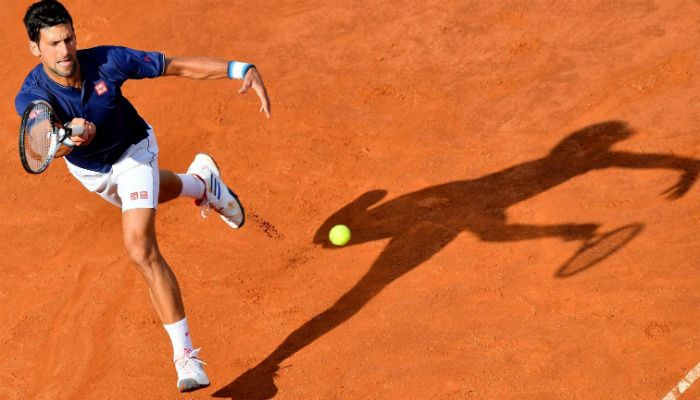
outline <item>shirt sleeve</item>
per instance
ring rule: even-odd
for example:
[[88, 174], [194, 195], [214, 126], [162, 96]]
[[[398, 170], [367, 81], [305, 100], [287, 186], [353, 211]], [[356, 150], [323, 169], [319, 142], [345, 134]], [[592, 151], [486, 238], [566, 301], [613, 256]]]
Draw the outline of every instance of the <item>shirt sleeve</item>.
[[23, 115], [25, 110], [30, 103], [35, 100], [42, 100], [46, 101], [50, 103], [49, 97], [46, 93], [42, 91], [37, 89], [27, 88], [25, 84], [15, 98], [15, 107], [17, 112], [20, 117]]
[[114, 46], [108, 48], [108, 56], [109, 62], [113, 64], [116, 70], [123, 75], [121, 80], [131, 79], [154, 78], [163, 75], [165, 66], [165, 57], [163, 53], [159, 52], [140, 51], [124, 47]]

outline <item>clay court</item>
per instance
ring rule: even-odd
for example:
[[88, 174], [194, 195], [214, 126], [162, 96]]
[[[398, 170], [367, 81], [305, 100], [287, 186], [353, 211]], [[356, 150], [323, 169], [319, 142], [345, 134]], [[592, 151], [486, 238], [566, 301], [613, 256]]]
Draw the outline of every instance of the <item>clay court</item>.
[[[168, 56], [212, 56], [256, 63], [265, 82], [272, 102], [272, 119], [263, 118], [255, 94], [237, 95], [240, 81], [198, 81], [170, 78], [126, 82], [124, 93], [157, 132], [161, 167], [184, 173], [196, 152], [212, 153], [247, 210], [247, 224], [238, 232], [181, 198], [158, 209], [159, 246], [179, 279], [195, 347], [200, 348], [212, 386], [186, 395], [177, 393], [168, 337], [150, 304], [145, 284], [123, 249], [120, 210], [83, 189], [59, 160], [37, 177], [25, 173], [19, 161], [14, 97], [27, 73], [39, 61], [29, 53], [22, 18], [31, 1], [11, 0], [2, 6], [0, 129], [6, 139], [0, 150], [2, 280], [0, 284], [0, 399], [559, 399], [692, 400], [700, 394], [700, 284], [700, 4], [697, 0], [545, 1], [279, 1], [63, 1], [73, 16], [79, 48], [110, 44], [163, 52]], [[327, 243], [327, 232], [335, 224], [348, 224], [354, 236], [341, 248]]]

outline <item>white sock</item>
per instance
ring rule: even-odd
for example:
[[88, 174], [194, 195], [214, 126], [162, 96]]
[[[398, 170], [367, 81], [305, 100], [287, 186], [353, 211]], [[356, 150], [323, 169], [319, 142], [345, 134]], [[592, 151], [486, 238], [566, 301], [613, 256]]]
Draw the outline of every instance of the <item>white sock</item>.
[[182, 197], [190, 197], [198, 200], [202, 199], [204, 194], [205, 188], [204, 184], [201, 179], [195, 176], [188, 174], [176, 174], [182, 182], [182, 190], [179, 196]]
[[170, 324], [165, 324], [163, 325], [169, 335], [173, 349], [173, 358], [182, 354], [186, 349], [192, 352], [193, 348], [188, 328], [187, 317], [177, 322]]

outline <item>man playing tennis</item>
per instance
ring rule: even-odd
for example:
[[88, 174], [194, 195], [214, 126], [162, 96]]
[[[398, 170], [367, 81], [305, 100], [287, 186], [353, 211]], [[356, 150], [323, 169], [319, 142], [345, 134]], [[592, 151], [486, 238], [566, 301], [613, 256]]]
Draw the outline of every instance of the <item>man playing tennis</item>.
[[197, 154], [184, 175], [158, 169], [158, 149], [152, 127], [145, 122], [121, 92], [121, 85], [128, 79], [154, 78], [161, 76], [177, 76], [195, 79], [243, 79], [240, 94], [252, 87], [262, 102], [260, 110], [270, 117], [270, 103], [260, 75], [255, 67], [246, 63], [210, 58], [166, 58], [161, 52], [147, 52], [113, 46], [106, 46], [77, 50], [77, 41], [71, 17], [63, 5], [54, 0], [44, 0], [31, 5], [25, 14], [24, 21], [29, 37], [29, 50], [42, 61], [28, 74], [14, 102], [19, 115], [31, 101], [41, 99], [50, 103], [61, 121], [84, 126], [84, 133], [70, 137], [75, 147], [62, 146], [56, 156], [65, 158], [69, 171], [87, 188], [122, 209], [123, 238], [127, 252], [146, 280], [152, 304], [170, 337], [173, 347], [173, 358], [178, 377], [177, 386], [181, 392], [208, 386], [209, 381], [191, 341], [178, 282], [158, 249], [155, 231], [155, 212], [158, 204], [179, 197], [192, 197], [202, 208], [202, 215], [211, 208], [232, 228], [238, 228], [244, 223], [244, 213], [236, 195], [221, 181], [221, 174], [214, 160], [207, 154]]

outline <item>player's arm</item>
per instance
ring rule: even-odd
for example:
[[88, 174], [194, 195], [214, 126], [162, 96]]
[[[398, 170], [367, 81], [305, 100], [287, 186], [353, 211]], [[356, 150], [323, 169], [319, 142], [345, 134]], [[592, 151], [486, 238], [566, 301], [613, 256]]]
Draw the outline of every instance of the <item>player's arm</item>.
[[221, 79], [225, 78], [238, 79], [242, 79], [243, 83], [238, 92], [245, 93], [250, 87], [256, 92], [261, 102], [260, 112], [264, 111], [267, 117], [270, 118], [270, 102], [264, 85], [261, 77], [256, 67], [250, 64], [209, 57], [179, 57], [175, 58], [165, 58], [165, 66], [163, 76], [176, 76], [194, 79]]

